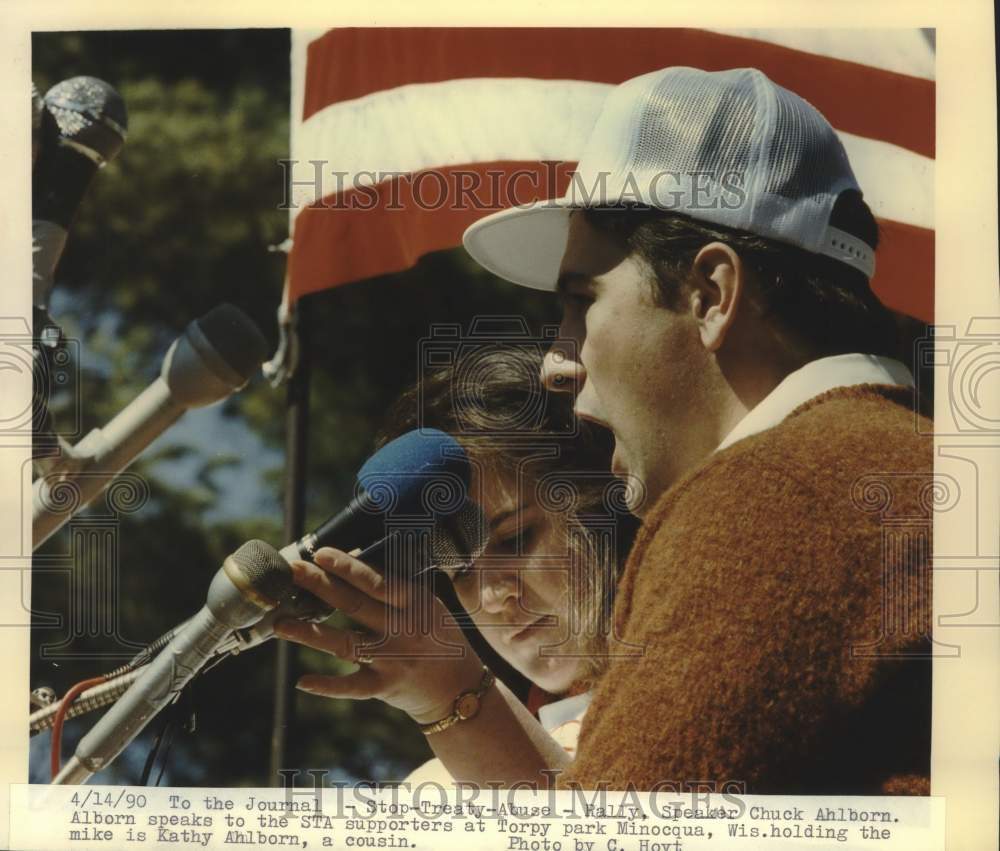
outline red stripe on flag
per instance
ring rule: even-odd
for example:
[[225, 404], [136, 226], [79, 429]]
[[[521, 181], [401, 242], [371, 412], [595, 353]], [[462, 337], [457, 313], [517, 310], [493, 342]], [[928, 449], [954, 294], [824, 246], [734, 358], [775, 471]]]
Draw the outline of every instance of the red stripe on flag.
[[935, 254], [935, 234], [933, 230], [885, 219], [879, 219], [880, 239], [877, 255], [876, 273], [872, 281], [872, 288], [886, 306], [928, 323], [934, 322]]
[[[383, 182], [373, 186], [349, 190], [304, 209], [295, 220], [293, 246], [289, 261], [290, 295], [292, 299], [330, 287], [411, 268], [423, 254], [460, 245], [463, 232], [473, 222], [495, 210], [565, 193], [575, 163], [495, 162], [438, 168]], [[473, 191], [469, 186], [477, 182], [480, 189]]]
[[[293, 246], [289, 262], [290, 295], [292, 299], [327, 288], [411, 268], [425, 253], [459, 246], [465, 228], [491, 211], [546, 197], [557, 197], [565, 192], [574, 163], [494, 162], [435, 169], [359, 189], [351, 189], [303, 210], [296, 219]], [[933, 322], [934, 290], [934, 231], [888, 220], [880, 220], [882, 233], [873, 288], [887, 306], [927, 322]]]
[[465, 78], [527, 78], [580, 80], [613, 84], [670, 65], [685, 65], [711, 70], [753, 66], [815, 105], [838, 130], [899, 145], [929, 158], [935, 153], [935, 82], [860, 64], [796, 50], [762, 41], [693, 29], [617, 28], [347, 28], [332, 30], [308, 45], [303, 120], [328, 105], [405, 85]]

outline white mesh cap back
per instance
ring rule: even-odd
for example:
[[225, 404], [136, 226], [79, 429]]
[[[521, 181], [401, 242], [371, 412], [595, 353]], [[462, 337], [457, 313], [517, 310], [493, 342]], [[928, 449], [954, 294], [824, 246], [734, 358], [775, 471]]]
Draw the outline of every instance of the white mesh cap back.
[[[847, 190], [860, 191], [840, 139], [825, 118], [804, 99], [772, 82], [760, 70], [747, 68], [715, 72], [683, 67], [672, 67], [636, 77], [611, 90], [592, 131], [564, 198], [497, 213], [473, 224], [465, 234], [466, 247], [481, 264], [504, 277], [529, 286], [552, 288], [565, 245], [566, 221], [571, 209], [635, 203], [683, 213], [699, 220], [749, 232], [832, 257], [859, 270], [870, 278], [874, 271], [874, 251], [860, 239], [830, 226], [829, 219], [838, 195]], [[546, 221], [542, 210], [563, 222]]]

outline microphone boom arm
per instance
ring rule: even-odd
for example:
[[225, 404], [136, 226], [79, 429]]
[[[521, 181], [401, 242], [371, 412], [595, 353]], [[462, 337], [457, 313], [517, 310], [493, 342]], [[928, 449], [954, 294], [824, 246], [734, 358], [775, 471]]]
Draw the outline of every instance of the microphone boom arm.
[[[237, 308], [228, 304], [221, 304], [199, 319], [193, 321], [168, 349], [158, 377], [102, 429], [94, 429], [32, 484], [33, 550], [37, 548], [60, 528], [77, 512], [88, 504], [154, 440], [171, 426], [190, 408], [203, 407], [225, 398], [244, 387], [266, 357], [266, 341], [251, 320]], [[68, 490], [72, 492], [71, 500], [63, 500]]]

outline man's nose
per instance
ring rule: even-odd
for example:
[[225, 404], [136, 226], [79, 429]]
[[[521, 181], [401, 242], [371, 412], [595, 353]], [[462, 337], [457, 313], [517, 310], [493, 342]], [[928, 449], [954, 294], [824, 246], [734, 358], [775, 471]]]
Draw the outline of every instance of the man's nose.
[[541, 380], [545, 388], [552, 392], [568, 392], [577, 393], [581, 389], [586, 378], [586, 370], [578, 360], [574, 349], [556, 343], [545, 355], [541, 369]]

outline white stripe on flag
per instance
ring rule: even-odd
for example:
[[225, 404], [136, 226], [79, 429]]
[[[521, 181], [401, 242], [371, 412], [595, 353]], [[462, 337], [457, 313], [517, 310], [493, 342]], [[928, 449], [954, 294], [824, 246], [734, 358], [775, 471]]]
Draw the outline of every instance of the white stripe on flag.
[[726, 28], [709, 30], [721, 34], [752, 39], [831, 58], [843, 60], [910, 76], [935, 80], [935, 50], [921, 29], [851, 29]]
[[409, 85], [330, 105], [309, 118], [300, 128], [293, 151], [295, 185], [291, 199], [298, 208], [316, 200], [310, 181], [315, 178], [311, 160], [325, 160], [323, 196], [337, 189], [333, 172], [346, 172], [343, 185], [350, 186], [358, 172], [409, 173], [435, 167], [498, 161], [577, 160], [610, 85], [581, 81], [552, 81], [522, 78], [482, 78]]
[[[362, 183], [380, 182], [395, 173], [411, 173], [431, 168], [499, 161], [574, 161], [579, 155], [610, 85], [579, 81], [487, 78], [409, 85], [334, 104], [314, 114], [297, 129], [292, 156], [294, 161], [293, 213], [338, 190]], [[933, 160], [892, 144], [845, 133], [840, 133], [860, 185], [877, 216], [925, 228], [933, 228]], [[314, 160], [322, 161], [322, 179], [316, 193]], [[360, 173], [373, 173], [360, 180]]]
[[851, 163], [855, 176], [867, 202], [877, 217], [928, 229], [934, 229], [934, 181], [935, 161], [895, 145], [838, 131]]
[[[314, 29], [297, 28], [291, 30], [290, 70], [290, 130], [289, 149], [294, 160], [295, 152], [301, 144], [301, 136], [303, 128], [302, 116], [303, 112], [307, 66], [308, 45], [329, 31], [328, 29]], [[297, 213], [297, 209], [291, 209], [289, 219], [289, 231]]]

